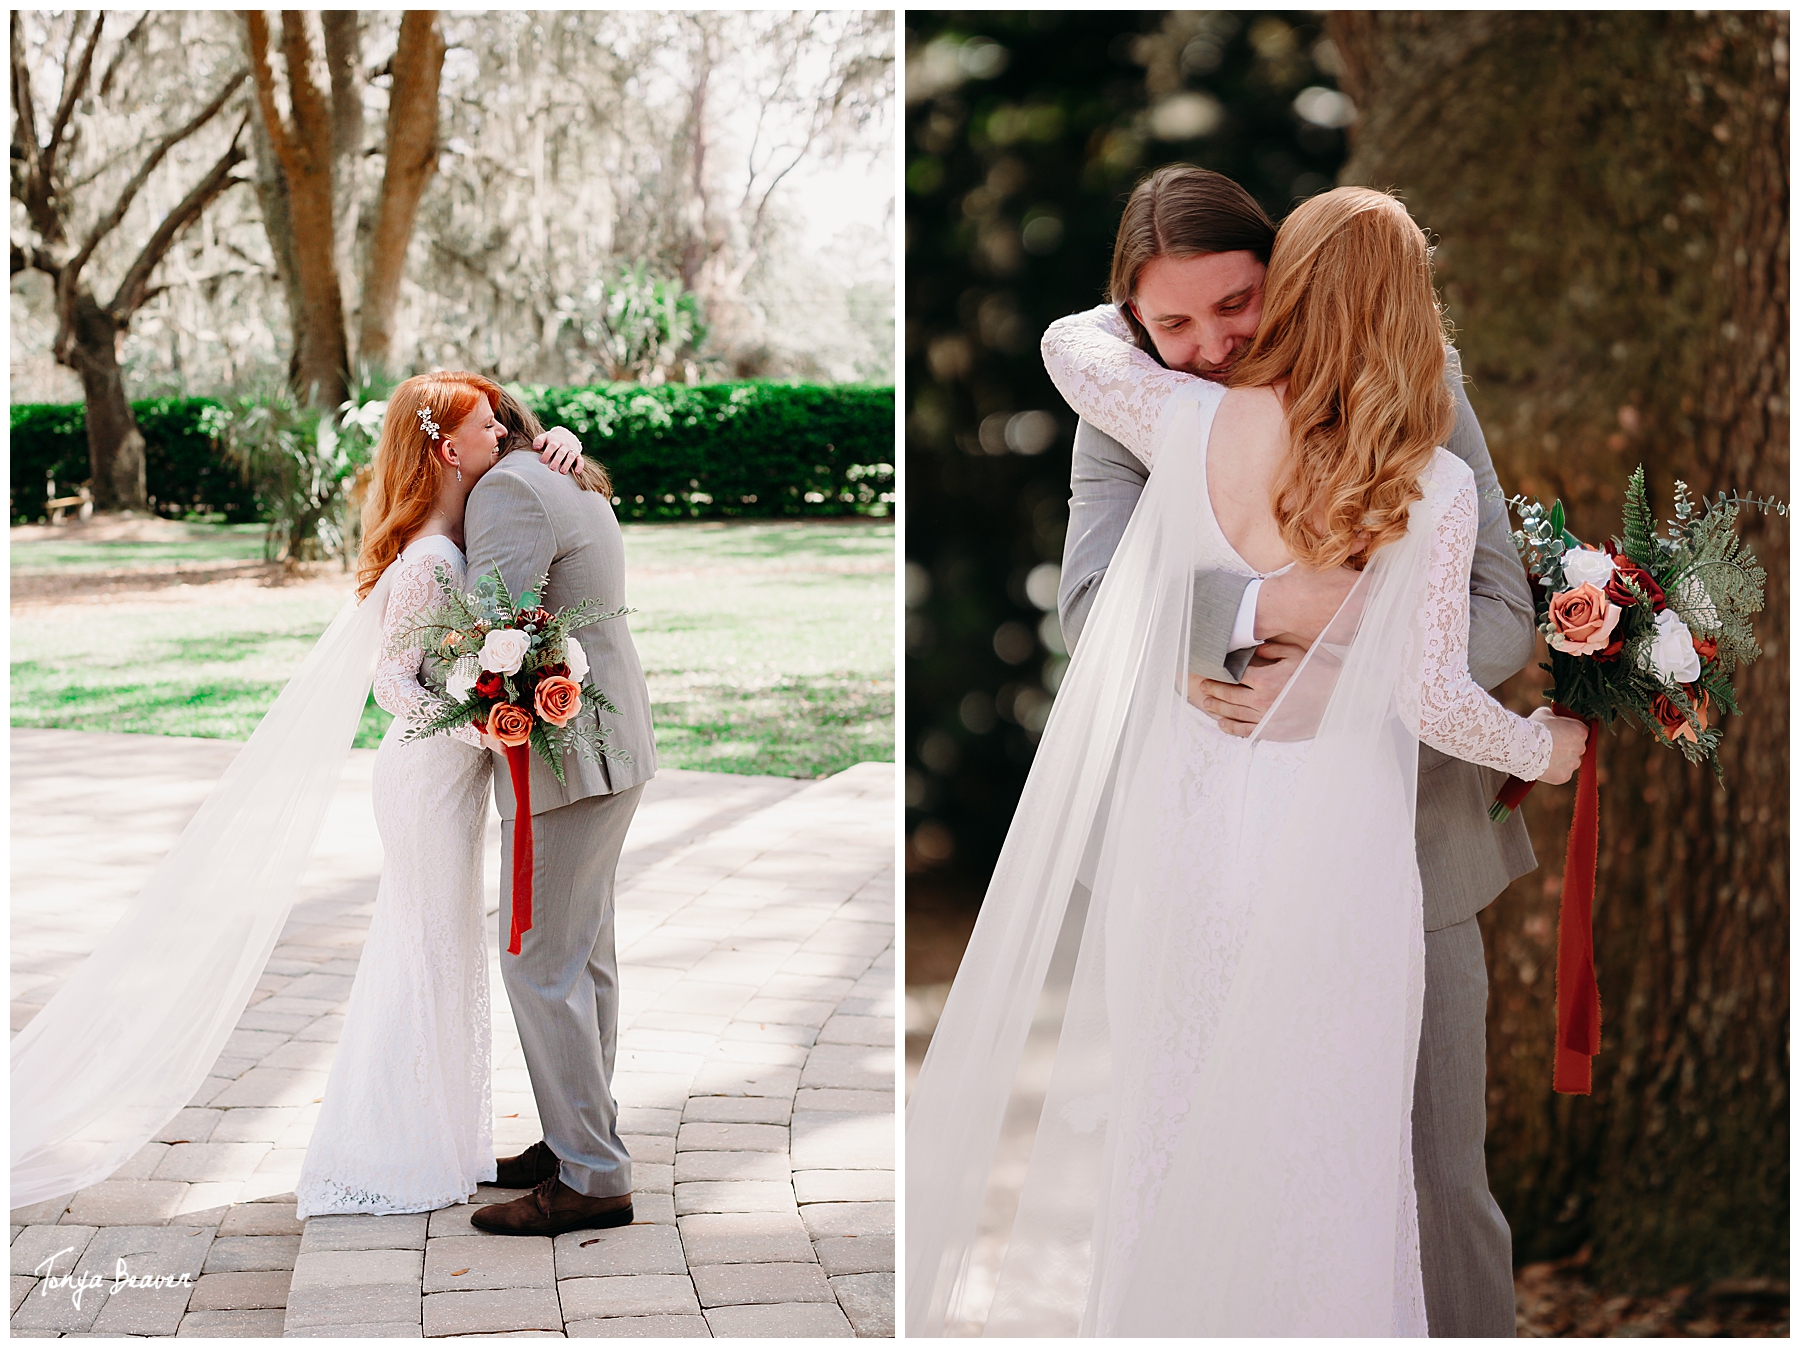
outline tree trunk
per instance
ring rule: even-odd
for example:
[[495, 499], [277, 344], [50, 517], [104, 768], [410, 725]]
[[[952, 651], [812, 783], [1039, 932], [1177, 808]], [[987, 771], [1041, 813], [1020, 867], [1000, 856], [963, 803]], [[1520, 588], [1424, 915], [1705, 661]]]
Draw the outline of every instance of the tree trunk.
[[434, 11], [407, 11], [403, 14], [393, 70], [387, 129], [386, 163], [362, 289], [362, 315], [358, 358], [374, 368], [386, 365], [392, 358], [393, 327], [407, 250], [421, 196], [437, 168], [438, 98], [445, 47]]
[[[1343, 181], [1400, 189], [1414, 216], [1439, 240], [1436, 267], [1499, 476], [1506, 491], [1564, 499], [1574, 532], [1593, 541], [1617, 530], [1625, 477], [1642, 461], [1664, 515], [1677, 476], [1706, 494], [1726, 487], [1779, 495], [1787, 484], [1787, 16], [1784, 12], [1333, 14], [1328, 26], [1361, 116]], [[1540, 788], [1525, 807], [1540, 864], [1482, 914], [1489, 955], [1489, 1171], [1522, 1263], [1593, 1246], [1593, 1277], [1622, 1291], [1734, 1276], [1786, 1275], [1788, 1249], [1787, 522], [1749, 514], [1740, 531], [1768, 571], [1767, 605], [1756, 626], [1766, 654], [1734, 681], [1745, 716], [1729, 724], [1721, 756], [1728, 796], [1707, 772], [1625, 728], [1603, 740], [1595, 937], [1605, 1033], [1590, 1098], [1551, 1092], [1555, 927], [1572, 793]], [[1515, 709], [1537, 706], [1544, 676], [1532, 668], [1504, 690]]]
[[277, 276], [287, 304], [291, 339], [288, 378], [291, 387], [299, 384], [299, 352], [304, 344], [302, 327], [303, 297], [300, 289], [287, 184], [261, 113], [252, 119], [254, 176], [253, 180], [265, 233], [269, 242]]
[[343, 301], [337, 270], [334, 219], [333, 127], [329, 102], [313, 76], [314, 50], [305, 13], [282, 11], [282, 46], [292, 122], [284, 123], [274, 102], [275, 81], [268, 57], [268, 28], [264, 11], [246, 13], [252, 69], [262, 121], [285, 178], [299, 298], [295, 391], [306, 403], [334, 408], [348, 398], [348, 353]]
[[[320, 12], [331, 95], [331, 141], [333, 189], [333, 232], [342, 310], [347, 319], [356, 313], [355, 260], [360, 198], [356, 173], [364, 132], [359, 17], [356, 10], [325, 10]], [[346, 322], [346, 334], [354, 328], [353, 322]]]
[[83, 289], [75, 296], [75, 315], [68, 361], [82, 380], [90, 464], [90, 487], [97, 510], [143, 510], [148, 508], [145, 462], [145, 442], [127, 397], [115, 349], [121, 328], [93, 296]]

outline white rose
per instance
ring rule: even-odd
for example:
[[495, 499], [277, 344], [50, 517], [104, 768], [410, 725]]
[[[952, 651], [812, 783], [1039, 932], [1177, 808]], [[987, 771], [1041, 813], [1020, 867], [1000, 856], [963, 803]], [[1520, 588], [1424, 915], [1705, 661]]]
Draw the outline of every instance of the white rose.
[[570, 670], [570, 677], [578, 684], [584, 682], [590, 668], [588, 658], [580, 642], [571, 635], [566, 640], [566, 661]]
[[1603, 590], [1613, 577], [1615, 568], [1612, 558], [1602, 550], [1584, 546], [1567, 551], [1563, 557], [1563, 569], [1571, 589], [1587, 583]]
[[1694, 649], [1691, 633], [1679, 616], [1672, 610], [1665, 610], [1655, 616], [1655, 632], [1648, 650], [1648, 661], [1651, 669], [1666, 681], [1673, 683], [1692, 683], [1701, 673], [1701, 661]]
[[451, 700], [460, 701], [465, 700], [474, 689], [479, 671], [479, 664], [474, 658], [465, 656], [457, 660], [446, 682], [446, 691]]
[[480, 668], [487, 672], [511, 675], [518, 672], [529, 649], [530, 637], [526, 632], [512, 629], [496, 629], [488, 633], [479, 655]]

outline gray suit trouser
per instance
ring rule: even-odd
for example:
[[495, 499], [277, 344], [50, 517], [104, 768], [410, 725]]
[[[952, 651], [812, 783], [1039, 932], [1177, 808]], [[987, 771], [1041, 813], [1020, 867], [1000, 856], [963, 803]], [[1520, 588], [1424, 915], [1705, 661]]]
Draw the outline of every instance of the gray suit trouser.
[[1487, 972], [1478, 920], [1472, 918], [1425, 934], [1426, 980], [1413, 1113], [1414, 1162], [1428, 1331], [1432, 1337], [1515, 1337], [1516, 1323], [1510, 1228], [1487, 1187], [1485, 1161]]
[[511, 873], [514, 820], [502, 820], [502, 875], [499, 921], [502, 969], [548, 1146], [561, 1162], [559, 1179], [577, 1192], [594, 1197], [623, 1195], [632, 1191], [631, 1162], [617, 1129], [617, 1108], [611, 1090], [617, 1040], [619, 991], [615, 939], [614, 881], [616, 865], [643, 788], [641, 784], [616, 793], [589, 797], [533, 816], [533, 925], [522, 937], [520, 955], [505, 953], [512, 918]]

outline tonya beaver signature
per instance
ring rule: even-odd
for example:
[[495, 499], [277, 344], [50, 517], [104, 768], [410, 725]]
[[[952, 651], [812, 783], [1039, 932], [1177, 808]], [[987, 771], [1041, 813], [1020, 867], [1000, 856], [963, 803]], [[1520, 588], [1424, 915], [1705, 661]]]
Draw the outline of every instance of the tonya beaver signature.
[[[82, 1295], [86, 1290], [105, 1286], [108, 1280], [91, 1271], [54, 1274], [54, 1263], [60, 1256], [73, 1254], [75, 1247], [69, 1245], [40, 1261], [34, 1271], [43, 1280], [37, 1289], [38, 1295], [46, 1295], [52, 1289], [65, 1289], [71, 1291], [74, 1307], [79, 1311]], [[161, 1275], [130, 1275], [126, 1259], [121, 1256], [116, 1261], [115, 1272], [108, 1295], [116, 1294], [124, 1288], [145, 1289], [193, 1285], [187, 1273]]]

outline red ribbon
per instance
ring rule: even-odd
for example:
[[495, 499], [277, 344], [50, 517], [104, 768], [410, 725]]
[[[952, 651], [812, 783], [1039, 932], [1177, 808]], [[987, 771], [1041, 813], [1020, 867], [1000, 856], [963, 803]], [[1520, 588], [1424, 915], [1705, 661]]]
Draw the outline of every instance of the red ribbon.
[[[1599, 736], [1598, 720], [1588, 719], [1588, 737], [1578, 775], [1575, 807], [1568, 843], [1558, 924], [1556, 1051], [1553, 1084], [1556, 1094], [1591, 1094], [1591, 1063], [1600, 1050], [1600, 1004], [1594, 965], [1592, 913], [1597, 871], [1598, 811], [1597, 759]], [[1489, 813], [1495, 821], [1505, 820], [1536, 784], [1509, 776]], [[1552, 704], [1557, 715], [1574, 716], [1563, 705]]]
[[1592, 914], [1597, 868], [1598, 818], [1597, 758], [1599, 734], [1598, 721], [1589, 721], [1587, 742], [1578, 775], [1576, 798], [1566, 857], [1558, 927], [1556, 1055], [1553, 1088], [1557, 1094], [1590, 1094], [1593, 1058], [1600, 1050], [1600, 1004], [1594, 965]]
[[506, 746], [504, 751], [510, 774], [515, 803], [512, 860], [512, 909], [510, 941], [506, 952], [516, 955], [520, 953], [522, 935], [532, 927], [532, 895], [533, 849], [529, 779], [530, 764], [529, 749], [527, 745]]

